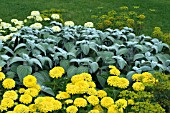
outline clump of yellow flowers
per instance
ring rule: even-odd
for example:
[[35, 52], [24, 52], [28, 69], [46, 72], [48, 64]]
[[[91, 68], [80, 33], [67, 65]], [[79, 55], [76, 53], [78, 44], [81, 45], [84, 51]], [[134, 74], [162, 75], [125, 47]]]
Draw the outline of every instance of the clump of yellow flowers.
[[[124, 110], [130, 107], [134, 112], [140, 103], [142, 104], [154, 107], [158, 106], [163, 113], [164, 109], [158, 104], [153, 105], [146, 102], [140, 102], [135, 103], [135, 99], [143, 98], [138, 95], [148, 95], [144, 98], [152, 98], [153, 96], [147, 92], [143, 92], [145, 89], [145, 83], [153, 83], [158, 82], [150, 73], [146, 72], [139, 74], [134, 74], [132, 77], [133, 80], [136, 81], [132, 86], [134, 91], [129, 91], [127, 87], [129, 86], [129, 81], [125, 78], [120, 78], [120, 71], [114, 66], [109, 66], [110, 69], [111, 67], [110, 74], [113, 76], [109, 76], [107, 80], [108, 85], [119, 88], [123, 90], [119, 95], [118, 98], [113, 98], [107, 91], [96, 88], [96, 83], [92, 79], [91, 74], [87, 73], [83, 73], [72, 76], [71, 80], [67, 84], [65, 90], [57, 91], [56, 97], [44, 95], [41, 95], [41, 86], [37, 82], [37, 78], [33, 75], [28, 75], [23, 78], [23, 87], [19, 87], [18, 89], [13, 89], [18, 87], [15, 87], [14, 83], [12, 83], [13, 79], [7, 78], [3, 72], [0, 72], [0, 81], [3, 87], [8, 90], [4, 92], [3, 97], [0, 104], [0, 111], [8, 113], [35, 113], [39, 112], [43, 113], [52, 112], [59, 111], [57, 112], [76, 113], [82, 112], [91, 113], [124, 113]], [[49, 76], [53, 79], [59, 79], [64, 76], [65, 71], [62, 67], [58, 66], [49, 71]], [[9, 80], [13, 85], [3, 85], [5, 80]], [[131, 95], [134, 98], [126, 98]], [[8, 84], [10, 83], [5, 83]]]

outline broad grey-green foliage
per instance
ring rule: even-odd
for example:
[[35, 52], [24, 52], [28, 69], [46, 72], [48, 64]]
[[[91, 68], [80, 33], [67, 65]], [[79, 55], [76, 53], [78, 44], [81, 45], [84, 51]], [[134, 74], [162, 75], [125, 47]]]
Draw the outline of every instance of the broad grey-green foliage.
[[140, 73], [146, 71], [152, 71], [157, 70], [170, 73], [170, 50], [167, 44], [163, 43], [157, 39], [152, 39], [151, 37], [142, 35], [141, 36], [137, 36], [133, 33], [133, 29], [125, 27], [125, 28], [121, 30], [115, 29], [116, 30], [107, 29], [103, 32], [94, 28], [88, 28], [81, 26], [72, 26], [74, 27], [63, 26], [59, 23], [55, 22], [52, 22], [52, 26], [56, 25], [61, 28], [61, 32], [54, 32], [51, 27], [45, 27], [40, 30], [32, 29], [29, 27], [24, 27], [14, 36], [12, 40], [4, 43], [0, 42], [0, 48], [1, 52], [0, 59], [0, 66], [5, 67], [6, 71], [11, 71], [12, 73], [11, 67], [17, 67], [21, 65], [26, 65], [31, 67], [33, 72], [38, 71], [45, 70], [49, 70], [53, 67], [59, 65], [63, 66], [69, 77], [82, 72], [90, 72], [91, 74], [100, 75], [108, 70], [108, 65], [114, 65], [120, 70], [122, 74], [127, 75], [127, 79], [134, 73]]

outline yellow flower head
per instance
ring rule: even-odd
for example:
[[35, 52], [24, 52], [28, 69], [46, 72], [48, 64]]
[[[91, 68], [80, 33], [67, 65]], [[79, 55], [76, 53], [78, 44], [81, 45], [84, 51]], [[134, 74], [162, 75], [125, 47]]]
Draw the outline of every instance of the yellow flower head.
[[92, 80], [92, 78], [90, 74], [88, 73], [82, 73], [79, 75], [83, 76], [85, 82], [86, 81], [91, 82]]
[[132, 86], [135, 91], [144, 91], [145, 87], [143, 83], [141, 82], [135, 82]]
[[110, 65], [109, 68], [112, 68], [110, 70], [110, 74], [119, 76], [120, 75], [120, 71], [114, 66]]
[[70, 94], [69, 94], [66, 92], [58, 92], [60, 93], [56, 95], [56, 98], [60, 100], [70, 98], [71, 97]]
[[36, 88], [29, 88], [25, 90], [24, 94], [28, 94], [32, 96], [33, 97], [34, 97], [38, 96], [39, 92]]
[[37, 108], [35, 104], [31, 104], [27, 107], [29, 107], [30, 112], [36, 112]]
[[133, 81], [138, 81], [136, 82], [141, 81], [142, 81], [143, 77], [142, 74], [133, 74], [132, 77]]
[[120, 88], [124, 89], [128, 87], [129, 85], [129, 80], [125, 78], [119, 78], [117, 83], [117, 87]]
[[28, 104], [32, 102], [32, 97], [28, 94], [23, 94], [25, 95], [21, 95], [19, 99], [20, 102], [26, 104]]
[[99, 104], [99, 100], [97, 96], [92, 95], [92, 96], [87, 97], [87, 101], [92, 105], [94, 106], [98, 104]]
[[10, 98], [3, 98], [1, 101], [1, 106], [6, 108], [10, 108], [14, 106], [14, 100], [13, 100]]
[[3, 94], [3, 98], [9, 98], [13, 100], [17, 100], [18, 98], [18, 94], [13, 90], [9, 90], [11, 91], [7, 91]]
[[117, 87], [118, 80], [120, 79], [120, 78], [116, 76], [109, 76], [107, 80], [108, 85], [112, 86]]
[[107, 93], [103, 90], [98, 90], [97, 92], [97, 96], [100, 98], [106, 97], [107, 95]]
[[78, 89], [79, 94], [82, 94], [87, 92], [89, 88], [89, 85], [87, 81], [80, 81], [74, 84], [77, 86], [78, 86], [79, 90]]
[[37, 84], [31, 88], [36, 88], [39, 92], [41, 90], [41, 86], [38, 84]]
[[17, 113], [29, 113], [29, 107], [26, 106], [22, 104], [19, 104], [14, 107], [14, 111]]
[[128, 10], [128, 7], [126, 6], [122, 6], [121, 5], [120, 10]]
[[25, 92], [25, 88], [20, 88], [19, 91], [20, 95], [21, 94]]
[[50, 77], [54, 78], [58, 78], [63, 77], [61, 76], [65, 73], [64, 68], [60, 67], [61, 66], [56, 66], [58, 67], [53, 67], [55, 68], [51, 69], [49, 73]]
[[101, 100], [101, 105], [106, 108], [110, 107], [113, 103], [114, 105], [114, 100], [110, 97], [103, 97]]
[[124, 108], [124, 110], [127, 106], [127, 101], [124, 99], [120, 99], [115, 102], [115, 103], [118, 107], [119, 108]]
[[99, 110], [91, 110], [87, 113], [100, 113]]
[[93, 82], [88, 82], [89, 86], [89, 88], [95, 88], [96, 86], [97, 85]]
[[[0, 80], [1, 82], [4, 78], [5, 80], [5, 74], [2, 72], [0, 72]], [[1, 70], [0, 69], [0, 71], [1, 71]]]
[[141, 14], [142, 15], [138, 15], [137, 18], [141, 19], [139, 20], [144, 20], [145, 19], [145, 15]]
[[97, 90], [94, 88], [89, 88], [87, 92], [87, 94], [92, 95], [97, 95]]
[[67, 104], [72, 104], [73, 102], [73, 100], [72, 99], [68, 99], [64, 102]]
[[65, 21], [64, 25], [67, 26], [74, 26], [74, 22], [72, 21]]
[[24, 76], [23, 83], [26, 87], [34, 87], [36, 85], [37, 81], [36, 77], [32, 75], [27, 75], [25, 78]]
[[79, 87], [75, 85], [71, 84], [67, 84], [66, 87], [66, 92], [70, 94], [78, 94], [79, 92]]
[[94, 24], [91, 22], [87, 22], [83, 25], [86, 27], [94, 27]]
[[74, 105], [78, 107], [86, 107], [87, 105], [87, 101], [83, 98], [76, 98], [74, 101]]
[[60, 101], [56, 100], [55, 100], [53, 101], [52, 101], [54, 106], [53, 110], [58, 110], [62, 108], [62, 103]]
[[107, 113], [122, 113], [120, 112], [119, 112], [117, 106], [113, 104], [114, 105], [111, 105], [108, 109]]
[[14, 80], [10, 78], [6, 78], [2, 83], [3, 87], [6, 89], [11, 89], [15, 87], [15, 81]]
[[73, 76], [72, 75], [71, 81], [74, 85], [75, 83], [80, 81], [84, 81], [84, 77], [82, 75], [78, 74]]
[[66, 113], [77, 113], [78, 109], [76, 106], [72, 105], [66, 108]]

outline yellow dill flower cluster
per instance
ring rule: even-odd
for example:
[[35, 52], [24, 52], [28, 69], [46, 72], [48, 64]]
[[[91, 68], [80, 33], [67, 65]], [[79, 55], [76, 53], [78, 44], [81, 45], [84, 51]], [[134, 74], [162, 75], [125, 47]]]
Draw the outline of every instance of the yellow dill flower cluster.
[[128, 7], [126, 6], [122, 6], [121, 5], [120, 10], [128, 10]]
[[10, 78], [8, 78], [4, 79], [4, 81], [2, 83], [3, 87], [6, 89], [11, 89], [15, 87], [15, 81], [14, 80]]
[[51, 69], [49, 73], [50, 77], [54, 78], [58, 78], [63, 77], [61, 76], [65, 73], [64, 68], [60, 67], [61, 66], [56, 66], [58, 67], [53, 67], [55, 68]]
[[136, 17], [140, 19], [140, 20], [144, 20], [145, 19], [145, 15], [141, 14]]
[[119, 76], [120, 75], [120, 71], [114, 66], [110, 65], [109, 68], [112, 68], [110, 70], [110, 74]]
[[60, 101], [56, 100], [52, 97], [38, 97], [34, 100], [36, 107], [37, 105], [37, 110], [39, 110], [41, 112], [46, 112], [44, 113], [49, 112], [50, 112], [61, 109], [62, 107], [62, 103]]
[[108, 85], [120, 88], [124, 89], [128, 87], [129, 85], [129, 81], [125, 78], [120, 78], [116, 76], [109, 76], [107, 80]]

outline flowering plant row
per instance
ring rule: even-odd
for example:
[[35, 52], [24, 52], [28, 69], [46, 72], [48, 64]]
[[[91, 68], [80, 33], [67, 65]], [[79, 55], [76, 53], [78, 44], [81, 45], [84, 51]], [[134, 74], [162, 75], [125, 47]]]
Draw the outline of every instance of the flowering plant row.
[[[53, 96], [46, 95], [41, 91], [43, 87], [38, 84], [37, 78], [33, 75], [28, 75], [23, 78], [22, 84], [18, 84], [15, 80], [10, 78], [6, 78], [6, 75], [2, 72], [0, 72], [0, 80], [2, 84], [1, 90], [3, 94], [1, 102], [0, 107], [1, 112], [14, 113], [35, 113], [41, 112], [45, 113], [50, 112], [56, 113], [60, 112], [75, 113], [79, 112], [98, 113], [106, 113], [104, 112], [111, 113], [142, 112], [148, 112], [150, 111], [155, 112], [159, 112], [164, 113], [165, 111], [157, 102], [153, 100], [154, 98], [154, 93], [149, 92], [147, 88], [151, 88], [159, 84], [159, 80], [154, 77], [151, 73], [145, 72], [141, 74], [135, 74], [132, 76], [133, 82], [132, 87], [129, 83], [128, 79], [120, 77], [119, 78], [120, 72], [115, 66], [109, 66], [110, 70], [110, 75], [107, 79], [108, 88], [101, 90], [97, 88], [95, 82], [91, 79], [94, 77], [87, 73], [83, 73], [75, 75], [66, 83], [63, 90], [56, 91], [57, 93]], [[62, 67], [58, 66], [49, 71], [49, 77], [53, 78], [53, 80], [57, 80], [61, 79], [65, 77], [65, 71]], [[110, 93], [109, 90], [111, 90], [114, 94]], [[115, 95], [116, 91], [120, 92]], [[57, 88], [57, 84], [55, 84]]]

